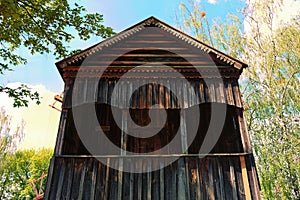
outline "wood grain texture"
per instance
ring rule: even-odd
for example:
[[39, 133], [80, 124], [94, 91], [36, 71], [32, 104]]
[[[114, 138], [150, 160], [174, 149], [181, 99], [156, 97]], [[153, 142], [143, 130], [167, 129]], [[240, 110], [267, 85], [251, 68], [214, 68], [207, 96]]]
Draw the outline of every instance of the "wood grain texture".
[[[249, 174], [255, 173], [255, 169], [250, 167], [252, 164], [252, 159], [239, 159], [242, 157], [238, 156], [217, 156], [201, 158], [193, 157], [182, 157], [173, 163], [159, 170], [151, 171], [151, 164], [148, 159], [144, 159], [140, 167], [145, 167], [149, 172], [135, 174], [112, 169], [106, 166], [94, 158], [90, 157], [84, 158], [76, 158], [54, 157], [54, 167], [52, 184], [47, 191], [49, 194], [45, 196], [45, 199], [125, 199], [203, 199], [226, 199], [230, 200], [235, 199], [248, 200], [250, 194], [252, 199], [258, 199], [256, 188], [255, 184], [248, 184], [249, 190], [245, 188], [245, 179], [244, 173]], [[122, 164], [127, 165], [132, 165], [130, 158], [122, 158]], [[120, 162], [120, 158], [111, 161], [115, 168], [119, 168]], [[251, 179], [256, 178], [252, 174]], [[68, 188], [71, 184], [73, 189]], [[120, 194], [118, 191], [121, 186]]]

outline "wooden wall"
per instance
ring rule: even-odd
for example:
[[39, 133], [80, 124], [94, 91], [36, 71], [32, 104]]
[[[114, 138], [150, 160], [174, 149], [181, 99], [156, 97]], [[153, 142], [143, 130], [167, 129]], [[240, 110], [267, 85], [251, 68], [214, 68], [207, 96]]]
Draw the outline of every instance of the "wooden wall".
[[[238, 155], [217, 155], [200, 158], [189, 156], [182, 157], [170, 165], [159, 170], [147, 173], [132, 173], [122, 172], [108, 167], [92, 157], [54, 157], [50, 175], [48, 178], [47, 190], [45, 194], [45, 199], [106, 199], [117, 200], [125, 199], [135, 200], [142, 199], [167, 199], [171, 200], [182, 199], [200, 199], [228, 199], [226, 200], [260, 199], [256, 172], [252, 155], [244, 154]], [[130, 158], [107, 158], [107, 162], [114, 166], [118, 169], [120, 159], [124, 159], [123, 162], [129, 165], [135, 162], [130, 162]], [[145, 158], [138, 168], [147, 166], [150, 170], [153, 163], [149, 162], [149, 159]], [[133, 169], [138, 166], [131, 166]]]
[[[210, 124], [211, 114], [211, 103], [199, 105], [200, 117], [200, 121], [194, 122], [193, 115], [187, 115], [186, 121], [188, 122], [186, 131], [179, 130], [180, 118], [180, 109], [167, 109], [167, 120], [162, 129], [154, 136], [147, 138], [138, 138], [126, 133], [126, 150], [130, 152], [151, 152], [159, 149], [168, 144], [174, 138], [176, 134], [183, 134], [189, 136], [196, 122], [197, 132], [195, 138], [188, 149], [188, 153], [195, 154], [199, 153], [200, 148], [207, 133], [208, 128]], [[105, 150], [107, 145], [113, 145], [112, 143], [121, 149], [121, 130], [116, 123], [111, 111], [111, 106], [104, 104], [96, 104], [96, 110], [98, 117], [98, 124], [89, 124], [88, 120], [84, 122], [86, 127], [86, 136], [91, 137], [95, 136], [93, 141], [98, 143], [99, 145], [98, 155], [103, 155], [102, 150]], [[224, 125], [220, 136], [211, 152], [212, 153], [238, 153], [245, 152], [243, 146], [240, 132], [239, 109], [232, 106], [227, 106], [226, 115]], [[81, 141], [74, 124], [72, 112], [70, 110], [67, 117], [64, 135], [62, 150], [59, 154], [66, 155], [89, 155], [89, 152]], [[130, 112], [134, 122], [137, 124], [142, 125], [146, 123], [149, 116], [147, 110], [143, 109], [131, 109]], [[102, 140], [97, 141], [97, 135], [100, 128], [102, 129], [111, 142], [110, 144], [100, 141]], [[127, 124], [129, 133], [132, 133], [133, 130], [131, 125]], [[158, 115], [157, 117], [152, 119], [152, 123], [160, 123], [155, 119], [160, 119]], [[192, 112], [189, 108], [182, 111], [187, 113]], [[85, 110], [87, 106], [83, 104], [80, 109]], [[113, 108], [118, 110], [118, 114], [124, 111], [118, 108]], [[178, 144], [178, 149], [180, 150], [182, 144]], [[82, 116], [83, 119], [90, 117], [88, 116]], [[193, 121], [193, 126], [188, 125]], [[122, 152], [115, 152], [119, 155]], [[215, 104], [213, 106], [219, 106], [221, 105]], [[172, 153], [172, 149], [171, 151], [166, 153]], [[88, 112], [84, 114], [90, 114]]]

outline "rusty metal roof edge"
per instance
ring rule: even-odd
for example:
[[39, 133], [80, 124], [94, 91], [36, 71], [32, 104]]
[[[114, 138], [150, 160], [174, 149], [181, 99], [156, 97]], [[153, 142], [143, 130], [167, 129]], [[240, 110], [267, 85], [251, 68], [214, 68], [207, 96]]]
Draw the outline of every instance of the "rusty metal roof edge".
[[244, 68], [249, 66], [247, 64], [220, 51], [214, 48], [183, 32], [152, 16], [130, 27], [111, 37], [92, 46], [72, 56], [57, 62], [56, 65], [59, 68], [63, 68], [73, 63], [83, 59], [92, 54], [100, 50], [104, 47], [108, 47], [113, 44], [122, 40], [135, 33], [136, 33], [145, 28], [146, 25], [154, 25], [160, 28], [185, 41], [191, 45], [204, 51], [207, 53], [214, 53], [218, 59], [227, 63], [234, 66], [235, 68], [240, 69]]

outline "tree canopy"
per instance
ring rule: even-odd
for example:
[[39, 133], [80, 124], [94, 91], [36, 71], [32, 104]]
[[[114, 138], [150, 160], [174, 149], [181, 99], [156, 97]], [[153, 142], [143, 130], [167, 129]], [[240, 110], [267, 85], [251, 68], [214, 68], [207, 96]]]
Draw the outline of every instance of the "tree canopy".
[[12, 199], [10, 200], [19, 199], [32, 199], [37, 196], [36, 191], [43, 193], [45, 189], [46, 178], [44, 178], [47, 174], [50, 161], [53, 154], [53, 151], [49, 149], [42, 149], [40, 150], [24, 150], [13, 153], [8, 154], [3, 162], [5, 167], [0, 173], [0, 199]]
[[[1, 0], [0, 3], [0, 55], [0, 74], [4, 75], [6, 71], [12, 71], [14, 66], [28, 63], [27, 58], [19, 56], [17, 52], [20, 48], [27, 48], [31, 54], [43, 54], [50, 53], [54, 55], [58, 58], [64, 58], [77, 51], [71, 49], [68, 45], [75, 37], [74, 32], [82, 40], [87, 40], [93, 35], [99, 36], [105, 38], [114, 34], [112, 28], [103, 25], [103, 15], [97, 13], [93, 14], [88, 13], [86, 9], [76, 3], [71, 5], [67, 0]], [[39, 94], [30, 90], [25, 84], [17, 88], [10, 88], [0, 84], [0, 92], [4, 92], [14, 99], [14, 107], [27, 106], [29, 100], [33, 100], [39, 103]]]
[[262, 0], [260, 1], [249, 1], [245, 8], [241, 8], [242, 14], [238, 15], [229, 14], [227, 20], [211, 22], [202, 9], [198, 2], [194, 1], [190, 4], [181, 4], [182, 16], [181, 28], [190, 31], [201, 40], [249, 64], [249, 68], [245, 69], [241, 78], [241, 82], [248, 127], [252, 142], [262, 190], [262, 196], [266, 199], [300, 199], [300, 164], [300, 147], [299, 143], [300, 133], [300, 96], [299, 92], [300, 84], [300, 33], [299, 12], [288, 21], [280, 20], [280, 14], [286, 15], [284, 11], [283, 1]]

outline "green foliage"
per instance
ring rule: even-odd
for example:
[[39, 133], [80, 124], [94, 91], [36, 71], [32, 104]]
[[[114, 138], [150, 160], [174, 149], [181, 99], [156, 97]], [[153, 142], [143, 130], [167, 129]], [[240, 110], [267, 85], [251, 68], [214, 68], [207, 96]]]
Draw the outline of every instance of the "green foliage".
[[[24, 128], [24, 122], [23, 122], [18, 126], [17, 126], [16, 130], [11, 130], [11, 118], [10, 116], [6, 114], [5, 110], [2, 108], [0, 110], [0, 160], [4, 160], [5, 157], [7, 153], [11, 153], [15, 151], [17, 147], [18, 142], [23, 138], [24, 134], [23, 130]], [[0, 173], [3, 168], [2, 162], [0, 162]]]
[[13, 106], [16, 107], [28, 106], [29, 101], [32, 100], [36, 101], [36, 104], [40, 104], [40, 97], [38, 93], [36, 92], [31, 92], [31, 90], [27, 85], [21, 84], [20, 86], [16, 88], [4, 87], [0, 85], [0, 92], [4, 92], [8, 94], [8, 96], [14, 99], [14, 101]]
[[[0, 74], [4, 74], [7, 71], [11, 71], [13, 66], [27, 63], [27, 58], [22, 57], [16, 53], [21, 48], [27, 48], [31, 54], [38, 54], [51, 53], [59, 58], [64, 58], [70, 55], [71, 51], [67, 45], [76, 37], [71, 33], [75, 32], [81, 40], [87, 40], [93, 35], [99, 36], [105, 38], [114, 34], [112, 28], [106, 27], [102, 24], [103, 20], [103, 16], [97, 13], [93, 14], [87, 13], [86, 9], [76, 3], [71, 6], [67, 0], [1, 0], [0, 3], [0, 54]], [[0, 92], [5, 92], [14, 98], [16, 107], [28, 105], [28, 98], [39, 103], [39, 95], [24, 86], [16, 89], [0, 86]]]
[[[195, 3], [188, 6], [182, 7], [184, 12], [189, 14], [183, 17], [185, 24], [189, 30], [193, 30], [197, 32], [196, 36], [208, 43], [223, 51], [248, 63], [250, 67], [244, 71], [242, 79], [243, 93], [245, 103], [244, 107], [246, 111], [249, 132], [252, 140], [260, 181], [262, 188], [261, 194], [264, 199], [300, 199], [300, 164], [300, 147], [299, 143], [300, 133], [300, 95], [299, 91], [300, 87], [300, 31], [299, 14], [292, 20], [287, 23], [280, 22], [278, 17], [283, 7], [282, 1], [265, 0], [261, 1], [252, 1], [243, 9], [244, 19], [240, 19], [238, 16], [230, 15], [225, 22], [217, 21], [210, 26], [203, 26], [203, 16], [201, 19], [201, 7], [195, 5]], [[206, 36], [198, 37], [199, 34], [206, 34]], [[208, 39], [210, 36], [213, 43]], [[192, 10], [187, 13], [187, 9]]]
[[251, 28], [251, 33], [246, 36], [248, 44], [246, 58], [251, 67], [245, 73], [246, 80], [245, 91], [245, 99], [248, 109], [249, 132], [252, 138], [254, 150], [258, 164], [258, 169], [261, 181], [262, 191], [262, 195], [267, 199], [300, 199], [300, 167], [299, 162], [300, 148], [299, 144], [300, 132], [300, 97], [299, 93], [300, 81], [300, 53], [294, 49], [300, 49], [300, 25], [295, 19], [286, 24], [277, 22], [275, 15], [282, 8], [280, 3], [276, 3], [269, 1], [257, 2], [250, 5], [256, 8], [255, 10], [247, 10], [248, 16], [246, 19]]
[[[49, 164], [53, 151], [49, 149], [16, 151], [17, 146], [20, 141], [24, 135], [23, 131], [24, 127], [23, 123], [16, 128], [16, 130], [11, 130], [11, 119], [2, 108], [0, 114], [0, 182], [0, 199], [26, 199], [26, 197], [30, 197], [31, 199], [36, 196], [32, 186], [30, 182], [42, 176], [43, 173], [47, 173]], [[44, 188], [45, 184], [45, 180], [44, 178], [42, 186]], [[39, 191], [39, 183], [37, 182], [37, 187]]]
[[[7, 155], [4, 162], [5, 168], [1, 173], [0, 186], [0, 199], [32, 199], [36, 196], [33, 187], [30, 183], [35, 180], [41, 177], [42, 175], [47, 173], [49, 164], [53, 153], [53, 151], [49, 149], [42, 149], [40, 150], [27, 150], [19, 151]], [[42, 186], [44, 191], [46, 181], [44, 177]], [[36, 184], [38, 191], [39, 189], [39, 181]]]

